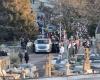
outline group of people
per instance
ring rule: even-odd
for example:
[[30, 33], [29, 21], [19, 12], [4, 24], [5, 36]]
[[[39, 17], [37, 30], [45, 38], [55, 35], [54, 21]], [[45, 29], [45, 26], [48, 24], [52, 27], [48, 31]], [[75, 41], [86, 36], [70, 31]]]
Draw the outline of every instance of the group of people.
[[[78, 49], [80, 45], [80, 40], [67, 40], [67, 42], [66, 43], [62, 43], [60, 46], [59, 52], [60, 54], [61, 59], [64, 53], [65, 52], [65, 53], [70, 55], [68, 57], [72, 58], [70, 57], [76, 57], [74, 56], [78, 53]], [[68, 53], [64, 51], [66, 50], [65, 49], [64, 45], [66, 45], [67, 48], [66, 48], [68, 52]]]
[[60, 37], [58, 32], [50, 32], [47, 34], [48, 38], [49, 38], [53, 41], [51, 42], [58, 41], [58, 43], [60, 38], [58, 37]]
[[29, 53], [33, 52], [33, 48], [32, 50], [33, 46], [33, 43], [30, 39], [26, 38], [21, 38], [21, 46], [22, 50], [27, 50], [28, 54]]
[[80, 43], [79, 40], [71, 40], [73, 41], [69, 41], [68, 48], [69, 53], [69, 57], [73, 57], [77, 54]]
[[19, 52], [18, 56], [20, 60], [21, 64], [23, 61], [23, 57], [26, 63], [28, 63], [29, 59], [29, 55], [26, 49], [24, 54], [20, 52]]

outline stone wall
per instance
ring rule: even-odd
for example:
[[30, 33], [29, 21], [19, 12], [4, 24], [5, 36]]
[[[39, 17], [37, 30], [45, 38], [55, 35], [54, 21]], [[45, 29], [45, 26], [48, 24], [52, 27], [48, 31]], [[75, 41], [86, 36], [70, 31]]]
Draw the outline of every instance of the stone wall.
[[0, 68], [3, 69], [8, 69], [6, 68], [10, 67], [10, 58], [9, 57], [1, 56], [0, 57]]

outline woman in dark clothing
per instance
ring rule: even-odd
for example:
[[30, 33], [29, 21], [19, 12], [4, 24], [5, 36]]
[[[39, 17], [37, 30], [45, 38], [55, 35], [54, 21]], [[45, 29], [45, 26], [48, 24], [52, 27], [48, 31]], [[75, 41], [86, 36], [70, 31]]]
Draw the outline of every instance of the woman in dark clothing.
[[25, 56], [24, 57], [27, 64], [29, 60], [29, 53], [28, 55], [27, 51], [25, 51]]
[[20, 59], [20, 61], [22, 64], [23, 56], [23, 55], [20, 51], [18, 55]]

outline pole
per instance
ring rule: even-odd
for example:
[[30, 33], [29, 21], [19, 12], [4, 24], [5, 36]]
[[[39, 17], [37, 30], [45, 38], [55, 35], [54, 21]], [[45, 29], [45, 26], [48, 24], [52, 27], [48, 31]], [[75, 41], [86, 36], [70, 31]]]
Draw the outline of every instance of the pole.
[[51, 77], [51, 55], [49, 54], [48, 58], [49, 57], [48, 61], [49, 71], [49, 77]]
[[84, 62], [83, 69], [85, 73], [92, 73], [92, 70], [90, 65], [89, 56], [89, 48], [85, 48], [85, 58]]
[[69, 66], [70, 68], [69, 59], [69, 49], [66, 50], [68, 50], [67, 53], [67, 57], [66, 68], [66, 74], [67, 76], [70, 75], [70, 71]]
[[[61, 19], [60, 22], [60, 43], [61, 41], [61, 32], [62, 34], [61, 28], [62, 24], [61, 26]], [[60, 17], [61, 15], [61, 1], [60, 4], [60, 9], [59, 7], [60, 11]]]
[[42, 26], [42, 33], [44, 36], [44, 28]]
[[61, 41], [61, 20], [60, 22], [60, 43]]
[[45, 67], [45, 74], [47, 77], [51, 77], [51, 72], [52, 72], [51, 68], [52, 70], [51, 58], [51, 54], [48, 54], [47, 59], [47, 61]]

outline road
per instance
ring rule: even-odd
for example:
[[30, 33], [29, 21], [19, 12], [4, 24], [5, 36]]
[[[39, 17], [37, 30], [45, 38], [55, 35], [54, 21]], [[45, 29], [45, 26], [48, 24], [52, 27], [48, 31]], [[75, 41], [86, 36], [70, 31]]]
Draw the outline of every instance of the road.
[[45, 64], [47, 54], [31, 54], [30, 57], [29, 63], [35, 64], [39, 70], [39, 76], [42, 77], [44, 76], [44, 72], [45, 72], [43, 68], [43, 67]]
[[[44, 68], [45, 64], [46, 60], [47, 62], [47, 58], [46, 58], [48, 55], [48, 53], [39, 54], [41, 53], [37, 54], [34, 53], [29, 55], [30, 57], [29, 63], [31, 63], [35, 65], [36, 65], [39, 70], [39, 77], [44, 77], [45, 71], [44, 69], [46, 68]], [[54, 56], [58, 54], [52, 53], [50, 53]]]

